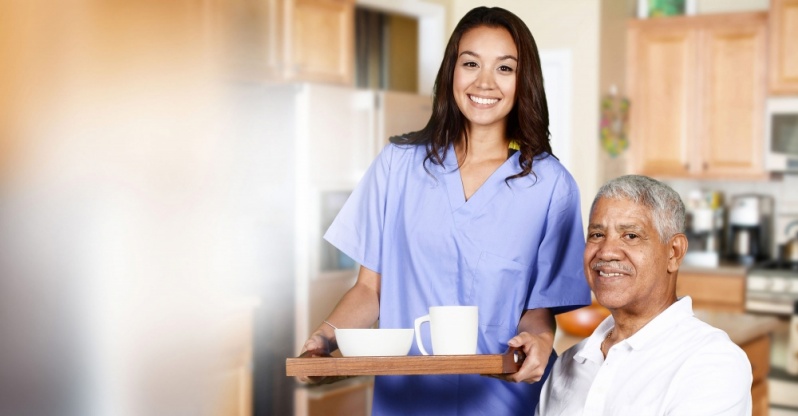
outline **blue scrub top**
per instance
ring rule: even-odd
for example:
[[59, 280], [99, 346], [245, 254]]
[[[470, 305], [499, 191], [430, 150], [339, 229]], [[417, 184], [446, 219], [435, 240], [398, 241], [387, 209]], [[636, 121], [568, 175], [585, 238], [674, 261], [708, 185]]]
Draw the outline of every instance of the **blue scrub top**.
[[[426, 315], [430, 306], [449, 305], [477, 305], [479, 309], [478, 354], [500, 354], [507, 350], [507, 341], [514, 336], [522, 313], [527, 309], [550, 308], [558, 314], [590, 303], [590, 294], [582, 267], [584, 245], [578, 188], [571, 175], [555, 158], [543, 155], [533, 162], [533, 174], [505, 182], [505, 178], [520, 172], [519, 152], [513, 153], [466, 202], [453, 148], [449, 146], [443, 167], [425, 161], [426, 146], [389, 144], [380, 153], [340, 211], [324, 238], [365, 267], [381, 274], [380, 328], [413, 328], [415, 318]], [[383, 376], [376, 378], [373, 405], [374, 415], [402, 414], [456, 415], [475, 414], [506, 415], [534, 413], [543, 381], [534, 384], [512, 383], [477, 375]], [[427, 349], [431, 348], [428, 325], [424, 325], [421, 332]], [[410, 355], [421, 354], [414, 343]]]

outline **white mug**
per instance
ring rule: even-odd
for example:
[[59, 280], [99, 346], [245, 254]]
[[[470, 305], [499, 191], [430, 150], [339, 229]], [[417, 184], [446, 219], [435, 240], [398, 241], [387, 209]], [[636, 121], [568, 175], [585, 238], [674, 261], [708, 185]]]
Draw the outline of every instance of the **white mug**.
[[430, 355], [424, 347], [420, 328], [423, 322], [429, 322], [432, 344], [433, 355], [463, 355], [476, 354], [478, 330], [478, 306], [436, 306], [429, 308], [429, 314], [415, 319], [415, 334], [417, 346], [423, 355]]

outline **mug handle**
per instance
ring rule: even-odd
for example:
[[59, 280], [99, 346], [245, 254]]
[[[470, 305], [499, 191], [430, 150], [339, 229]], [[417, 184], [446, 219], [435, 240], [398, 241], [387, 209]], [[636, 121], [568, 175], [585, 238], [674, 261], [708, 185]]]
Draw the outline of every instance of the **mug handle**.
[[416, 343], [420, 351], [424, 355], [431, 355], [425, 350], [421, 336], [421, 330], [420, 330], [422, 323], [430, 321], [430, 315], [426, 315], [416, 319], [414, 325], [415, 329], [415, 333]]

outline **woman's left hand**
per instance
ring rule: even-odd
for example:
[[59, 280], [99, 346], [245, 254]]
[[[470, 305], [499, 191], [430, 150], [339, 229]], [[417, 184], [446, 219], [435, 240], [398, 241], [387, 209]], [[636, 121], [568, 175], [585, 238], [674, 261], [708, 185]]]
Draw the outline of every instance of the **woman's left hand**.
[[540, 381], [543, 376], [550, 357], [553, 345], [553, 336], [549, 333], [531, 334], [527, 332], [522, 332], [517, 335], [508, 341], [508, 347], [515, 348], [521, 350], [526, 356], [519, 370], [515, 373], [503, 375], [498, 377], [508, 381], [532, 383]]
[[551, 311], [545, 308], [525, 310], [521, 317], [518, 327], [518, 334], [509, 340], [507, 344], [511, 348], [522, 351], [526, 356], [519, 370], [515, 373], [510, 374], [494, 375], [493, 377], [512, 382], [519, 382], [534, 383], [540, 381], [544, 375], [552, 352], [554, 341], [554, 330], [556, 326], [555, 320]]

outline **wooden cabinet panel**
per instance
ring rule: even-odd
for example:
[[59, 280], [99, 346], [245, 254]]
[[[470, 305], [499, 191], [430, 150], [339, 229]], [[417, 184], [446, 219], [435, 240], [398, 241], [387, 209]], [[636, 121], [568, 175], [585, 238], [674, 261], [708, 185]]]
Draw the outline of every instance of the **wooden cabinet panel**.
[[770, 335], [765, 335], [741, 346], [741, 347], [748, 357], [752, 367], [752, 371], [753, 379], [751, 392], [753, 405], [753, 415], [758, 415], [765, 416], [769, 414], [768, 382], [767, 377], [770, 370]]
[[745, 312], [745, 275], [734, 276], [706, 273], [687, 273], [681, 272], [677, 279], [677, 296], [683, 296], [688, 295], [692, 298], [695, 309], [702, 309], [729, 312]]
[[798, 94], [798, 0], [771, 0], [770, 15], [769, 79], [769, 86], [771, 94]]
[[770, 370], [770, 365], [769, 361], [770, 353], [770, 339], [769, 335], [765, 335], [741, 346], [741, 347], [748, 357], [752, 367], [753, 379], [754, 382], [765, 380]]
[[659, 176], [714, 178], [764, 178], [762, 146], [764, 107], [766, 88], [766, 33], [767, 13], [740, 13], [712, 16], [683, 17], [663, 19], [634, 20], [629, 24], [628, 39], [627, 86], [631, 100], [631, 129], [633, 160], [632, 170], [636, 173]]
[[702, 31], [701, 50], [704, 51], [701, 97], [705, 97], [703, 104], [700, 136], [702, 147], [700, 153], [703, 159], [700, 167], [704, 175], [725, 176], [744, 174], [757, 175], [763, 172], [762, 138], [763, 124], [762, 112], [764, 108], [766, 71], [766, 26], [765, 15], [756, 14], [740, 19], [731, 27], [726, 23], [712, 25]]
[[289, 43], [287, 43], [289, 59], [287, 78], [291, 80], [300, 80], [349, 84], [353, 84], [354, 72], [354, 0], [295, 0], [291, 11]]
[[632, 30], [630, 37], [632, 67], [629, 72], [630, 79], [629, 88], [633, 100], [631, 125], [634, 130], [632, 137], [642, 137], [633, 146], [636, 156], [633, 160], [637, 161], [636, 171], [652, 174], [684, 174], [689, 167], [688, 133], [691, 127], [689, 114], [694, 113], [695, 100], [693, 96], [695, 80], [695, 54], [696, 34], [688, 28], [653, 28], [649, 30]]
[[767, 380], [763, 380], [763, 381], [753, 384], [751, 389], [752, 401], [752, 416], [767, 416], [770, 414], [769, 393]]

